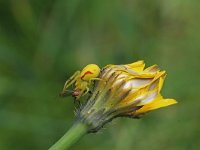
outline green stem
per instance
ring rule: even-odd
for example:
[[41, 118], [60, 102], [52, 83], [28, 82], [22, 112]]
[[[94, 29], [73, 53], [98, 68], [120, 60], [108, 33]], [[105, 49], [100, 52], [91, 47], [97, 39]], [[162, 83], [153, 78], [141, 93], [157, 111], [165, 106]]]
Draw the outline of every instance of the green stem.
[[84, 124], [78, 122], [74, 124], [68, 131], [68, 132], [65, 133], [54, 145], [49, 148], [49, 150], [66, 150], [79, 139], [84, 135], [86, 134], [88, 130], [88, 126], [87, 126]]

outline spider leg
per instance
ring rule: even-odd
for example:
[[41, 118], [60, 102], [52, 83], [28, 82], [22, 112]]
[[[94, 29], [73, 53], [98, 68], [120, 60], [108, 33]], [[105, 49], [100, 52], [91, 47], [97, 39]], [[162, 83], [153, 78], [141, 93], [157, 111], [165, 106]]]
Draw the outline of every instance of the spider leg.
[[80, 74], [80, 71], [76, 71], [65, 83], [62, 91], [64, 93], [68, 87], [72, 85], [74, 83], [75, 83], [78, 78]]
[[71, 96], [73, 94], [70, 94], [74, 92], [70, 90], [66, 90], [61, 92], [60, 91], [59, 96], [62, 97]]
[[86, 87], [86, 90], [82, 96], [86, 95], [89, 91], [89, 89], [90, 88]]

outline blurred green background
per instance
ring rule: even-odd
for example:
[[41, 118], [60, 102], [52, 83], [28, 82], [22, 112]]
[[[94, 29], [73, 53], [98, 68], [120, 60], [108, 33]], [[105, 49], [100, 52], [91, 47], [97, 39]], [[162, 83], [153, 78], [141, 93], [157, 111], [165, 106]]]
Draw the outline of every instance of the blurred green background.
[[200, 149], [200, 106], [199, 93], [200, 85], [200, 0], [98, 0], [0, 0], [0, 150], [46, 150], [68, 130], [74, 119], [74, 107], [72, 98], [61, 98], [57, 95], [61, 90], [65, 81], [74, 71], [79, 70], [89, 63], [95, 63], [102, 67], [108, 64], [124, 64], [133, 62], [141, 59], [145, 60], [147, 66], [157, 64], [168, 73], [162, 93], [167, 98], [175, 98], [179, 103], [173, 106], [151, 112], [141, 119], [135, 120], [126, 118], [116, 119], [98, 133], [86, 136], [70, 149], [75, 150], [85, 149], [90, 150], [162, 150], [195, 150]]

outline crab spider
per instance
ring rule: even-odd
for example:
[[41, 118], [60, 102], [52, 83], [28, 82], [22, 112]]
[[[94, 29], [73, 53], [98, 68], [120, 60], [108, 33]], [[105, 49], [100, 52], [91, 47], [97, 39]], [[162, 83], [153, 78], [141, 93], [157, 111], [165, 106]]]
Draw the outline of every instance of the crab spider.
[[67, 88], [74, 84], [75, 85], [75, 89], [73, 90], [72, 95], [77, 100], [82, 96], [86, 95], [90, 90], [90, 86], [93, 80], [102, 80], [99, 78], [98, 77], [100, 73], [100, 68], [95, 64], [90, 64], [85, 67], [84, 67], [82, 71], [76, 71], [65, 83], [62, 91], [60, 95], [62, 96], [66, 95], [67, 90], [68, 92]]

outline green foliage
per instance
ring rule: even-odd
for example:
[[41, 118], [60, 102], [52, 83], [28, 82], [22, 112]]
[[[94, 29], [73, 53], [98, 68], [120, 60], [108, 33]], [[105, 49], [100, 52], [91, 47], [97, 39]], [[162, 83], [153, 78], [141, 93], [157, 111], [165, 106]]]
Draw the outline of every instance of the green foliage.
[[200, 105], [199, 98], [200, 72], [199, 68], [200, 48], [200, 32], [199, 28], [200, 20], [200, 2], [197, 0], [170, 0], [166, 1], [152, 0], [153, 1], [145, 0], [115, 0], [111, 1], [105, 0], [56, 0], [0, 0], [0, 7], [0, 121], [0, 149], [3, 150], [41, 150], [49, 148], [55, 141], [61, 137], [72, 124], [74, 117], [73, 111], [74, 109], [72, 98], [59, 98], [58, 93], [60, 92], [65, 81], [74, 71], [82, 69], [86, 65], [90, 63], [95, 63], [102, 67], [108, 64], [126, 64], [143, 58], [148, 66], [156, 63], [168, 72], [168, 76], [162, 92], [165, 97], [175, 98], [179, 103], [176, 105], [163, 109], [156, 110], [139, 120], [133, 120], [125, 118], [114, 121], [98, 134], [91, 134], [86, 136], [77, 144], [71, 150], [85, 149], [90, 150], [120, 150], [124, 149], [129, 150], [136, 149], [161, 150], [159, 149], [174, 150], [184, 150], [188, 149], [193, 150], [200, 148], [199, 123], [200, 125], [199, 116]]

